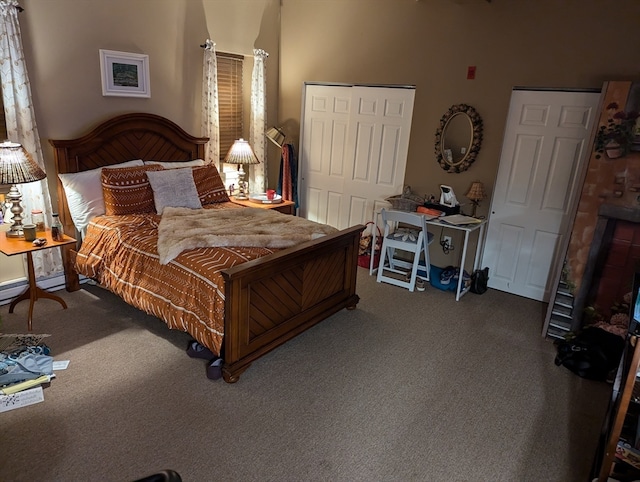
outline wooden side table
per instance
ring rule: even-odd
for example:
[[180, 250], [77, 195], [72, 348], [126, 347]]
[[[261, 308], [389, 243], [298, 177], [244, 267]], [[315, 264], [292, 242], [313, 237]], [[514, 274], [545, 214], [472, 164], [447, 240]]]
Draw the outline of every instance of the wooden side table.
[[295, 215], [295, 203], [292, 201], [283, 200], [282, 202], [278, 203], [259, 203], [248, 200], [237, 200], [234, 196], [230, 196], [230, 200], [235, 203], [248, 207], [256, 207], [258, 208], [275, 210], [282, 213], [290, 215]]
[[[22, 254], [26, 254], [28, 271], [27, 275], [29, 284], [25, 291], [10, 303], [9, 313], [13, 313], [15, 306], [21, 301], [26, 300], [30, 300], [28, 319], [28, 331], [32, 332], [32, 323], [33, 309], [35, 302], [40, 298], [45, 298], [52, 299], [58, 302], [66, 309], [67, 305], [63, 299], [40, 288], [36, 284], [36, 280], [32, 256], [33, 252], [37, 251], [75, 243], [75, 239], [65, 235], [63, 241], [59, 242], [52, 239], [50, 230], [47, 230], [45, 235], [47, 242], [44, 246], [38, 247], [33, 245], [32, 241], [25, 241], [24, 238], [8, 238], [5, 232], [0, 233], [0, 251], [8, 256]], [[42, 232], [38, 232], [36, 236], [43, 237]]]

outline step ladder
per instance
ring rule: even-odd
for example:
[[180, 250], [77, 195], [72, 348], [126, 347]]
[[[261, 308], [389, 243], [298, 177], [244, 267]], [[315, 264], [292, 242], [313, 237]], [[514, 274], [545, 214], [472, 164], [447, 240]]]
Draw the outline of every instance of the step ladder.
[[553, 304], [553, 306], [547, 330], [547, 336], [559, 339], [564, 339], [567, 334], [571, 331], [572, 319], [574, 304], [574, 297], [564, 280], [560, 280]]

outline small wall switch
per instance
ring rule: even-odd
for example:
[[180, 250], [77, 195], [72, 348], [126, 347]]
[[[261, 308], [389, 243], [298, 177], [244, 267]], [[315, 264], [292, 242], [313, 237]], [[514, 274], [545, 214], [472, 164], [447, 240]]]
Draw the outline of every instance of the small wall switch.
[[469, 66], [467, 72], [467, 80], [473, 80], [475, 79], [476, 71], [476, 66]]

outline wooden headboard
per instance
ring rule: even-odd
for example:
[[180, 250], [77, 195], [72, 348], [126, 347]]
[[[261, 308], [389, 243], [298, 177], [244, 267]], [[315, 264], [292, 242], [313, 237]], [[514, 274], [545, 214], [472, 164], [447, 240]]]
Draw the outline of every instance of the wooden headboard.
[[76, 231], [71, 219], [63, 187], [57, 175], [59, 173], [73, 173], [111, 165], [135, 159], [164, 161], [181, 161], [197, 159], [204, 159], [207, 138], [191, 136], [175, 123], [163, 117], [148, 113], [131, 113], [117, 116], [102, 123], [80, 138], [68, 140], [49, 140], [50, 144], [54, 147], [54, 156], [56, 168], [58, 203], [58, 211], [65, 230], [69, 234]]
[[118, 116], [104, 122], [80, 138], [68, 140], [50, 140], [50, 144], [54, 147], [54, 151], [57, 173], [67, 173], [78, 172], [136, 159], [149, 160], [166, 160], [181, 161], [204, 158], [204, 150], [209, 138], [198, 138], [190, 135], [172, 121], [157, 115], [146, 113], [133, 113]]

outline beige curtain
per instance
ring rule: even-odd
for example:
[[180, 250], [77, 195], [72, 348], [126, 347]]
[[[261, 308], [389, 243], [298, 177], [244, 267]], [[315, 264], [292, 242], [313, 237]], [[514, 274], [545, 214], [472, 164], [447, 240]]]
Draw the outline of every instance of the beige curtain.
[[[18, 17], [19, 9], [17, 0], [0, 0], [0, 73], [8, 139], [22, 144], [46, 173], [31, 97], [31, 90], [24, 58]], [[22, 194], [22, 206], [24, 210], [24, 217], [28, 219], [32, 209], [41, 209], [46, 213], [47, 225], [50, 226], [52, 209], [47, 180], [18, 185], [19, 190]], [[34, 266], [36, 277], [43, 277], [61, 273], [63, 268], [60, 250], [58, 248], [38, 251], [33, 254]]]
[[261, 193], [266, 192], [268, 179], [265, 142], [266, 122], [266, 60], [269, 54], [263, 50], [259, 49], [254, 49], [254, 64], [252, 76], [251, 105], [250, 128], [250, 135], [249, 142], [253, 149], [260, 163], [251, 166], [250, 171], [250, 192]]
[[207, 39], [204, 45], [203, 74], [202, 125], [202, 135], [210, 138], [205, 148], [205, 161], [212, 162], [222, 172], [220, 164], [219, 125], [218, 93], [217, 72], [217, 62], [215, 48], [215, 43], [211, 40]]

